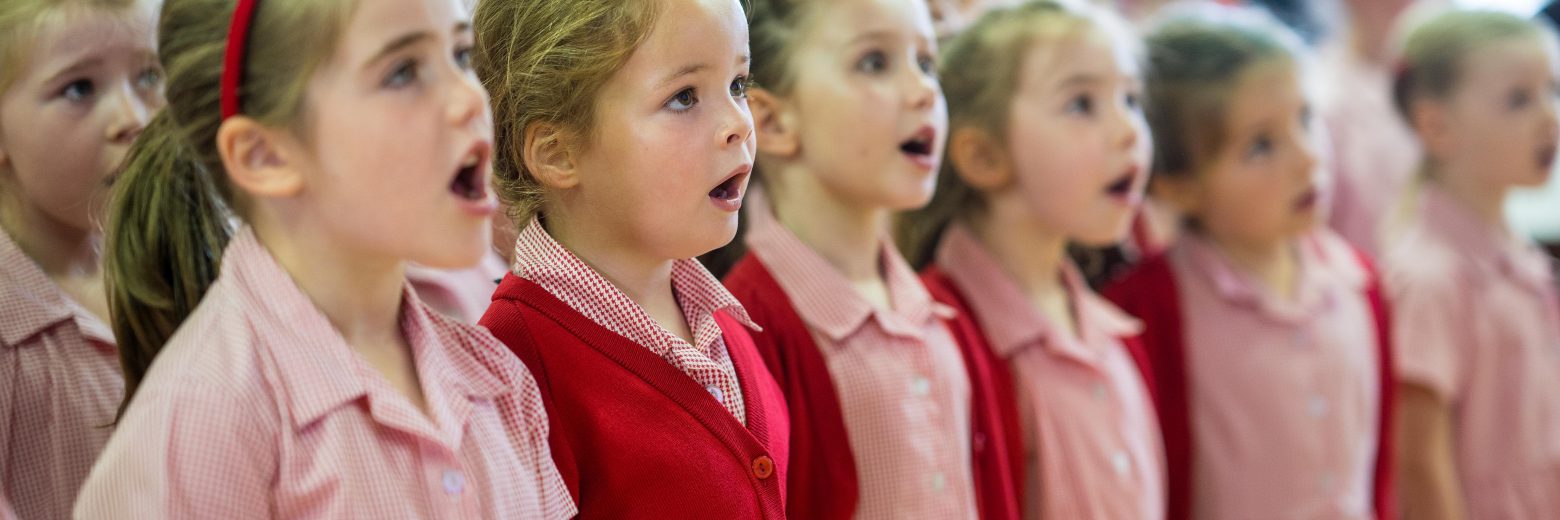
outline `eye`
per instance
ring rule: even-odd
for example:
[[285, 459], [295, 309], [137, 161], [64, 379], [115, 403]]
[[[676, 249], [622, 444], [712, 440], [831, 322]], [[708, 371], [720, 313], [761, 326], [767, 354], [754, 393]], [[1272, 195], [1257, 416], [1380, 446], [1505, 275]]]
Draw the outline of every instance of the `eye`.
[[137, 77], [136, 82], [138, 87], [147, 90], [154, 90], [161, 86], [163, 78], [161, 69], [157, 67], [149, 67], [141, 72]]
[[472, 65], [473, 47], [468, 45], [464, 45], [459, 47], [455, 50], [454, 57], [456, 64], [463, 70], [472, 70]]
[[1251, 143], [1247, 148], [1246, 156], [1250, 159], [1264, 157], [1271, 154], [1274, 148], [1274, 142], [1272, 138], [1266, 134], [1260, 134], [1253, 139]]
[[416, 60], [408, 59], [397, 63], [387, 76], [383, 79], [382, 86], [394, 89], [405, 87], [418, 79], [418, 64]]
[[1095, 103], [1091, 96], [1087, 94], [1082, 94], [1072, 98], [1067, 104], [1065, 110], [1069, 113], [1087, 115], [1092, 115], [1095, 111]]
[[1530, 104], [1533, 99], [1532, 93], [1526, 89], [1520, 88], [1516, 88], [1509, 92], [1506, 99], [1506, 105], [1508, 109], [1515, 110], [1523, 108]]
[[917, 65], [921, 72], [930, 75], [935, 75], [937, 66], [935, 57], [925, 54], [923, 54], [917, 57]]
[[753, 81], [750, 76], [743, 75], [734, 79], [730, 86], [730, 93], [734, 98], [745, 99], [748, 94], [748, 90], [753, 86]]
[[888, 59], [886, 54], [881, 51], [874, 50], [866, 54], [857, 62], [856, 67], [858, 71], [869, 73], [879, 73], [885, 71], [888, 65]]
[[676, 112], [684, 112], [690, 110], [696, 106], [699, 101], [695, 89], [691, 88], [687, 88], [678, 92], [665, 102], [664, 106]]
[[60, 96], [70, 101], [77, 102], [84, 100], [92, 96], [95, 92], [95, 86], [92, 81], [85, 79], [81, 79], [70, 82], [60, 91]]
[[1139, 93], [1135, 91], [1132, 91], [1124, 94], [1124, 102], [1127, 107], [1133, 110], [1141, 110], [1141, 98]]

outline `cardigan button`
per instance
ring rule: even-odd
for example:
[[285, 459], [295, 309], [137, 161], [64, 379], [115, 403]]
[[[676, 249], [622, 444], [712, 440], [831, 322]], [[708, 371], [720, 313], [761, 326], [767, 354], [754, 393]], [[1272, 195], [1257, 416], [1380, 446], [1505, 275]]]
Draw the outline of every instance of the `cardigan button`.
[[753, 476], [761, 480], [769, 478], [774, 473], [774, 464], [772, 459], [768, 456], [761, 456], [753, 460], [751, 469]]

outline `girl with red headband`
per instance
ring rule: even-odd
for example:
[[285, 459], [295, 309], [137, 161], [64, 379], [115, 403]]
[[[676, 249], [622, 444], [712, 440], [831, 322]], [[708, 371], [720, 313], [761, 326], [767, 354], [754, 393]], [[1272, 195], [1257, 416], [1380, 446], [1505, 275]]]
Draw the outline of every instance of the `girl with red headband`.
[[487, 189], [492, 123], [486, 96], [469, 67], [473, 36], [462, 0], [167, 0], [160, 15], [160, 60], [167, 72], [168, 109], [152, 120], [132, 149], [110, 202], [106, 251], [111, 313], [126, 377], [126, 399], [118, 425], [75, 505], [78, 518], [203, 518], [334, 517], [393, 518], [556, 518], [576, 512], [548, 452], [548, 427], [537, 386], [522, 364], [486, 331], [442, 317], [410, 291], [404, 272], [408, 261], [440, 269], [473, 266], [489, 248], [489, 225], [497, 203]]

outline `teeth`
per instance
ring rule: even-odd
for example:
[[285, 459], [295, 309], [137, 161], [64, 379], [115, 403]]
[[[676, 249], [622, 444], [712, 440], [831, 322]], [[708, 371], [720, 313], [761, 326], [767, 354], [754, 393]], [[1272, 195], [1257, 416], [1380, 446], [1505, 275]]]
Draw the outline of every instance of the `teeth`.
[[480, 154], [472, 153], [465, 157], [459, 165], [463, 168], [469, 168], [477, 166], [480, 160]]

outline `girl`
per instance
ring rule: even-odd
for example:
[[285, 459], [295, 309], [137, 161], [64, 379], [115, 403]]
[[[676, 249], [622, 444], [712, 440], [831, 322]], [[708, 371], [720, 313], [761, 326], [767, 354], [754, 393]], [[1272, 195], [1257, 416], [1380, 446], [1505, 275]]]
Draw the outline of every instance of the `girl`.
[[575, 513], [546, 447], [547, 425], [534, 379], [489, 333], [442, 317], [416, 298], [405, 281], [404, 265], [410, 261], [444, 269], [472, 265], [486, 249], [494, 202], [486, 190], [491, 124], [484, 93], [469, 69], [471, 30], [458, 0], [239, 0], [166, 0], [161, 15], [159, 53], [168, 74], [169, 105], [137, 140], [111, 202], [107, 253], [112, 309], [127, 378], [127, 406], [75, 509], [76, 517], [253, 518], [305, 516], [559, 518]]
[[739, 303], [693, 258], [732, 240], [753, 157], [755, 136], [746, 97], [749, 58], [746, 19], [738, 0], [486, 0], [478, 7], [478, 72], [492, 93], [497, 115], [497, 188], [522, 228], [515, 244], [513, 272], [504, 279], [482, 321], [537, 373], [552, 424], [552, 452], [584, 518], [783, 518], [789, 427], [784, 399], [756, 352], [746, 329], [757, 329]]
[[1480, 11], [1453, 11], [1438, 15], [1413, 30], [1407, 40], [1395, 88], [1397, 106], [1418, 135], [1425, 154], [1412, 207], [1385, 259], [1387, 287], [1393, 299], [1401, 401], [1398, 426], [1405, 514], [1413, 518], [1549, 518], [1560, 510], [1560, 358], [1560, 315], [1552, 260], [1528, 241], [1513, 234], [1502, 218], [1502, 205], [1510, 188], [1543, 185], [1553, 169], [1560, 129], [1556, 116], [1557, 56], [1555, 36], [1549, 27], [1511, 15]]
[[21, 518], [67, 518], [81, 485], [107, 439], [124, 388], [112, 333], [104, 321], [108, 316], [100, 266], [101, 201], [106, 179], [118, 168], [131, 142], [163, 102], [153, 34], [157, 4], [154, 0], [84, 1], [8, 0], [0, 4], [0, 454], [0, 518], [12, 507]]
[[1318, 172], [1318, 136], [1312, 132], [1299, 40], [1268, 17], [1232, 8], [1209, 5], [1172, 15], [1148, 36], [1147, 113], [1155, 138], [1153, 192], [1187, 218], [1184, 232], [1163, 257], [1147, 261], [1106, 294], [1145, 323], [1145, 346], [1167, 448], [1170, 518], [1391, 518], [1390, 450], [1384, 419], [1391, 403], [1383, 310], [1369, 264], [1339, 237], [1318, 226], [1328, 190]]
[[764, 87], [751, 93], [764, 186], [773, 199], [751, 196], [745, 242], [751, 253], [737, 263], [724, 282], [766, 329], [754, 337], [785, 391], [792, 414], [792, 477], [787, 513], [795, 518], [972, 518], [978, 513], [971, 464], [971, 386], [945, 322], [949, 310], [932, 300], [887, 236], [891, 213], [924, 205], [930, 197], [946, 129], [946, 108], [935, 73], [936, 40], [924, 0], [856, 0], [834, 1], [759, 0], [753, 3], [754, 59]]
[[976, 411], [994, 410], [997, 427], [987, 435], [1009, 453], [1010, 473], [1024, 518], [1164, 518], [1163, 450], [1150, 396], [1123, 338], [1137, 336], [1141, 325], [1092, 292], [1066, 254], [1069, 241], [1097, 247], [1120, 240], [1147, 183], [1151, 141], [1139, 106], [1139, 70], [1125, 24], [1091, 7], [1070, 10], [1050, 0], [1041, 0], [990, 13], [945, 50], [942, 74], [949, 101], [951, 132], [948, 155], [931, 204], [900, 221], [902, 243], [915, 264], [928, 266], [922, 276], [935, 298], [957, 309], [971, 327], [958, 329], [972, 377], [982, 374], [996, 404]]

